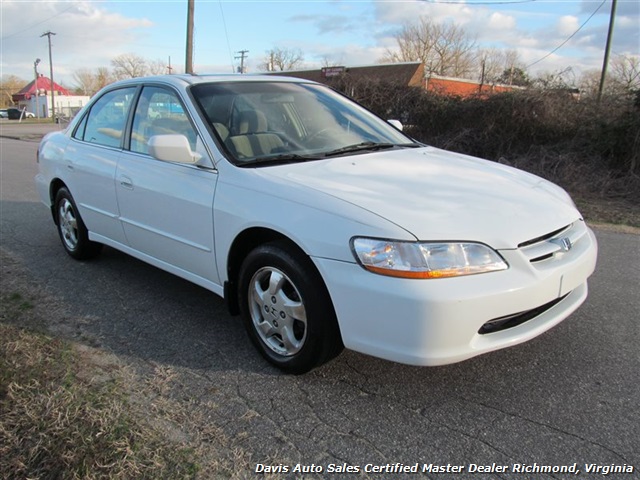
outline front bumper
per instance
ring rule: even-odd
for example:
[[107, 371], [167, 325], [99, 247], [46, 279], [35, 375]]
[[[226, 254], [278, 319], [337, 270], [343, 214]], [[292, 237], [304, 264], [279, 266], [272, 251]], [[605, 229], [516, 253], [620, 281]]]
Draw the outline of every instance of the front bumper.
[[[344, 345], [350, 349], [392, 361], [414, 365], [434, 366], [458, 362], [488, 352], [515, 345], [530, 340], [556, 325], [577, 309], [587, 297], [587, 279], [595, 269], [597, 254], [597, 244], [592, 231], [583, 225], [584, 235], [573, 249], [534, 265], [521, 249], [500, 251], [510, 266], [508, 270], [464, 277], [424, 280], [408, 280], [373, 274], [354, 264], [318, 258], [314, 260], [328, 287], [338, 319]], [[532, 317], [517, 325], [488, 333], [479, 333], [487, 322], [523, 313], [534, 309]]]

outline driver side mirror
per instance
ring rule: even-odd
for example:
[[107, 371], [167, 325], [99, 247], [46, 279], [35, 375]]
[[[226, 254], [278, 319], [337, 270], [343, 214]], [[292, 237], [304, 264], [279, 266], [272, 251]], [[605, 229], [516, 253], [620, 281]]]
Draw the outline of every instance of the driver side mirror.
[[398, 120], [392, 119], [388, 119], [387, 122], [398, 130], [403, 131], [403, 124]]

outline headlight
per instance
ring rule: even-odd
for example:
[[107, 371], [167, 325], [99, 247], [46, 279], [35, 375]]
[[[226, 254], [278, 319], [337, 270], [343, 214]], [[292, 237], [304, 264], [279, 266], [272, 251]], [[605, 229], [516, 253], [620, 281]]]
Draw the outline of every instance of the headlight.
[[504, 270], [508, 268], [507, 264], [497, 252], [485, 245], [477, 243], [451, 242], [439, 243], [407, 242], [368, 238], [353, 238], [352, 243], [352, 249], [357, 260], [365, 269], [379, 274], [396, 277], [420, 279], [442, 278], [469, 275]]

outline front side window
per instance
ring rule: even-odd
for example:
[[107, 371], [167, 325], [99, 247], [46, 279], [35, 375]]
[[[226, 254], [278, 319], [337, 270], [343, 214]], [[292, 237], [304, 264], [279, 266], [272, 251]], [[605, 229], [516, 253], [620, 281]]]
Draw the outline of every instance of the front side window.
[[128, 87], [107, 92], [94, 103], [89, 112], [82, 121], [74, 134], [74, 138], [87, 142], [116, 148], [121, 147], [130, 106], [135, 94], [136, 87]]
[[182, 134], [189, 140], [192, 150], [196, 150], [196, 133], [176, 93], [170, 90], [160, 87], [150, 86], [143, 89], [134, 114], [131, 141], [131, 151], [142, 153], [148, 153], [148, 142], [151, 136], [167, 134]]

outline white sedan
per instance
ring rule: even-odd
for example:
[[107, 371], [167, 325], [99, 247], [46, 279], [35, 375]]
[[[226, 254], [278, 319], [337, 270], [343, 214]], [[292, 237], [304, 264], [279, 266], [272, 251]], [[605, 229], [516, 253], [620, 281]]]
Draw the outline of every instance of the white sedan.
[[38, 150], [39, 171], [36, 180], [41, 200], [50, 208], [65, 251], [76, 260], [90, 259], [108, 245], [202, 286], [225, 298], [232, 313], [239, 313], [253, 343], [266, 359], [286, 372], [303, 373], [333, 358], [345, 347], [374, 356], [414, 365], [442, 365], [524, 342], [553, 327], [577, 309], [587, 296], [587, 279], [596, 267], [597, 241], [566, 192], [554, 184], [513, 168], [419, 144], [402, 133], [398, 122], [387, 122], [323, 85], [291, 78], [248, 76], [171, 76], [130, 79], [107, 86], [77, 115], [66, 130], [45, 136]]

